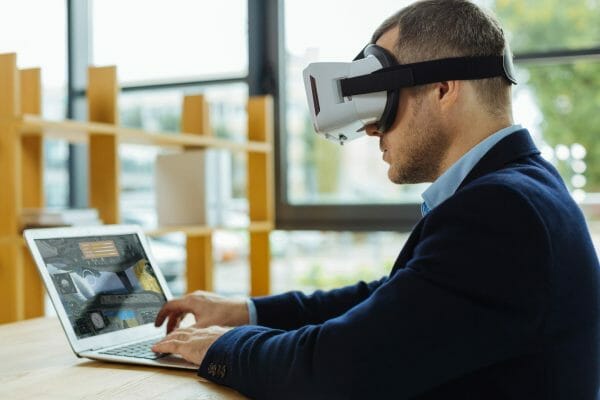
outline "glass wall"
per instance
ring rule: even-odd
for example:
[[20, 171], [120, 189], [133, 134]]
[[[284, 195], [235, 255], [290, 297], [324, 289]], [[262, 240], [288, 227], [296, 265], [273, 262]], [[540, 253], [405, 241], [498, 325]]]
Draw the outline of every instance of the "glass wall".
[[247, 33], [247, 0], [214, 1], [209, 3], [195, 0], [94, 0], [92, 4], [93, 26], [93, 62], [99, 65], [119, 65], [119, 81], [124, 84], [144, 82], [163, 82], [203, 80], [246, 75], [248, 66]]
[[[560, 50], [575, 50], [596, 47], [600, 44], [600, 3], [596, 1], [558, 1], [482, 0], [477, 3], [494, 11], [502, 22], [517, 60], [519, 86], [514, 87], [514, 120], [529, 129], [543, 155], [558, 168], [571, 192], [586, 214], [596, 246], [600, 250], [600, 176], [599, 111], [600, 63], [597, 57], [555, 61], [544, 59], [519, 58], [520, 55]], [[285, 125], [282, 135], [286, 135], [286, 162], [279, 167], [285, 169], [288, 202], [292, 205], [363, 204], [402, 203], [421, 203], [420, 195], [427, 185], [395, 185], [387, 180], [387, 167], [381, 160], [377, 140], [364, 137], [340, 146], [325, 140], [315, 134], [308, 113], [301, 73], [308, 63], [318, 61], [350, 61], [369, 40], [374, 29], [387, 17], [410, 2], [377, 0], [340, 7], [338, 2], [309, 0], [301, 2], [287, 0], [285, 4]], [[358, 233], [296, 232], [280, 234], [288, 241], [311, 241], [315, 244], [309, 253], [315, 264], [296, 262], [299, 253], [289, 250], [281, 260], [292, 260], [294, 276], [286, 287], [302, 286], [306, 276], [321, 276], [322, 285], [331, 276], [336, 276], [340, 260], [350, 265], [352, 258], [345, 257], [343, 249], [367, 253], [371, 242], [362, 238], [378, 238], [397, 253], [405, 242], [405, 235], [390, 233]], [[372, 256], [361, 269], [356, 267], [347, 272], [347, 277], [369, 279], [374, 278], [372, 271], [382, 272], [382, 265], [387, 262]], [[281, 272], [274, 272], [274, 288], [280, 288], [277, 279]], [[311, 20], [310, 29], [306, 29], [306, 20]], [[338, 251], [340, 256], [325, 257]]]
[[[524, 54], [523, 61], [518, 63], [520, 84], [515, 89], [515, 113], [532, 132], [543, 155], [557, 167], [574, 198], [580, 205], [586, 215], [596, 247], [600, 254], [600, 144], [597, 139], [600, 134], [600, 99], [598, 88], [600, 84], [600, 62], [597, 57], [574, 57], [562, 59], [543, 58], [545, 52], [565, 52], [597, 47], [600, 43], [600, 1], [576, 1], [536, 0], [524, 2], [516, 0], [497, 0], [493, 7], [509, 33], [510, 42], [516, 55]], [[526, 56], [532, 52], [541, 53], [541, 57]]]
[[[301, 2], [285, 1], [285, 109], [286, 125], [282, 134], [287, 136], [287, 197], [291, 204], [347, 204], [416, 202], [425, 186], [397, 186], [390, 184], [387, 178], [387, 166], [382, 162], [378, 139], [363, 137], [342, 146], [325, 140], [315, 134], [309, 117], [301, 71], [311, 62], [324, 61], [351, 61], [370, 40], [372, 33], [384, 19], [408, 3], [408, 1], [378, 0], [362, 3], [356, 2], [340, 8], [340, 2], [310, 0]], [[306, 29], [306, 20], [311, 20], [311, 29]]]
[[[66, 97], [66, 9], [64, 0], [21, 0], [17, 1], [0, 1], [0, 53], [17, 53], [18, 68], [29, 68], [40, 67], [42, 80], [42, 113], [46, 118], [61, 119], [65, 117]], [[67, 166], [68, 152], [68, 145], [61, 141], [45, 140], [45, 151], [44, 186], [46, 205], [50, 207], [65, 207], [68, 202], [68, 193], [69, 187]]]
[[[175, 131], [179, 129], [182, 96], [186, 93], [205, 93], [211, 103], [211, 115], [215, 134], [224, 137], [245, 132], [245, 104], [248, 94], [243, 77], [248, 73], [247, 2], [238, 0], [207, 4], [195, 1], [93, 0], [91, 9], [93, 17], [92, 60], [95, 65], [117, 64], [121, 84], [131, 87], [120, 96], [120, 117], [123, 125], [161, 131]], [[516, 121], [529, 128], [544, 156], [558, 167], [574, 197], [586, 212], [596, 245], [600, 248], [600, 164], [597, 137], [600, 73], [598, 59], [578, 58], [554, 60], [531, 57], [530, 53], [597, 47], [600, 42], [599, 1], [557, 1], [480, 0], [479, 4], [492, 8], [502, 21], [517, 59], [519, 85], [514, 88], [514, 113]], [[284, 1], [284, 104], [285, 126], [281, 134], [286, 140], [283, 168], [289, 203], [293, 205], [346, 205], [412, 204], [421, 202], [420, 195], [427, 185], [394, 185], [390, 183], [375, 139], [364, 137], [341, 147], [315, 136], [309, 119], [300, 71], [311, 61], [349, 61], [365, 45], [380, 22], [411, 1], [376, 0], [366, 3], [354, 2], [343, 5], [334, 1]], [[273, 253], [272, 287], [275, 292], [296, 288], [307, 289], [334, 287], [362, 279], [375, 279], [387, 273], [406, 239], [406, 233], [382, 232], [363, 233], [307, 231], [277, 231], [271, 237]], [[145, 147], [130, 146], [122, 149], [123, 221], [155, 226], [153, 163], [158, 151]], [[242, 230], [215, 233], [216, 290], [225, 293], [248, 293], [248, 236]], [[171, 235], [153, 243], [176, 294], [186, 288], [182, 278], [184, 258], [182, 235]], [[236, 155], [230, 161], [226, 180], [231, 187], [227, 199], [230, 221], [245, 224], [247, 205], [245, 201], [245, 159]], [[241, 77], [239, 84], [200, 85], [192, 82]], [[133, 90], [141, 85], [166, 84], [166, 90]]]

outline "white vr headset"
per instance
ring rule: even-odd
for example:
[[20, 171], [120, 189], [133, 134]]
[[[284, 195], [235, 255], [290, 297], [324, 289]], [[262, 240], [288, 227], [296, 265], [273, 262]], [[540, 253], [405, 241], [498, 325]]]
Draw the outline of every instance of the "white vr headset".
[[390, 128], [395, 120], [401, 88], [451, 80], [472, 80], [502, 76], [512, 84], [516, 84], [511, 55], [507, 48], [502, 56], [486, 56], [447, 58], [409, 64], [399, 64], [394, 56], [381, 46], [369, 43], [352, 62], [321, 62], [309, 64], [303, 72], [306, 94], [315, 131], [326, 138], [341, 143], [363, 136], [366, 125], [376, 123], [378, 131], [385, 132]]

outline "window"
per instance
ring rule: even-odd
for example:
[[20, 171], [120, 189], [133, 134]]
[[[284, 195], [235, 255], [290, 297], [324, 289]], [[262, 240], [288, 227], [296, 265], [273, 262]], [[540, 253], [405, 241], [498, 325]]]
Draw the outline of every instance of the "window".
[[[207, 4], [191, 0], [159, 1], [135, 0], [126, 2], [111, 0], [91, 1], [92, 31], [91, 61], [95, 65], [117, 65], [119, 81], [122, 89], [119, 99], [119, 116], [121, 125], [165, 132], [180, 131], [181, 113], [184, 95], [203, 93], [210, 105], [210, 117], [214, 135], [245, 141], [246, 123], [245, 109], [248, 96], [246, 80], [248, 72], [247, 2], [243, 0]], [[160, 150], [144, 146], [124, 145], [120, 147], [121, 169], [121, 209], [123, 222], [138, 224], [147, 228], [157, 226], [154, 189], [154, 160]], [[225, 178], [219, 180], [222, 211], [221, 217], [228, 223], [242, 225], [247, 222], [246, 182], [245, 156], [228, 153], [219, 159]], [[180, 234], [172, 234], [152, 240], [153, 250], [174, 295], [185, 293], [184, 269], [185, 255], [185, 236]], [[232, 287], [228, 283], [227, 270], [220, 265], [240, 264], [247, 253], [247, 240], [242, 232], [215, 232], [214, 253], [217, 263], [215, 271], [215, 285], [220, 292], [248, 292], [246, 287]]]
[[130, 0], [126, 1], [112, 0], [96, 0], [92, 2], [94, 63], [98, 65], [119, 65], [119, 81], [123, 84], [146, 82], [162, 82], [206, 80], [228, 77], [244, 77], [248, 68], [247, 31], [247, 9], [245, 0], [232, 0], [208, 3], [194, 0]]
[[507, 30], [516, 56], [520, 82], [515, 91], [515, 113], [530, 116], [527, 125], [531, 130], [544, 157], [556, 166], [573, 196], [585, 213], [597, 249], [600, 254], [600, 145], [598, 141], [600, 118], [597, 111], [600, 107], [600, 99], [597, 89], [600, 85], [600, 46], [600, 1], [565, 2], [498, 0], [495, 4], [495, 10]]
[[[282, 85], [283, 93], [281, 168], [280, 181], [284, 191], [279, 194], [279, 214], [286, 228], [303, 228], [312, 214], [320, 217], [310, 226], [323, 228], [353, 228], [341, 222], [351, 217], [357, 226], [366, 224], [375, 229], [409, 229], [419, 217], [415, 204], [422, 202], [420, 195], [427, 185], [394, 185], [388, 181], [385, 164], [381, 161], [376, 139], [364, 137], [340, 147], [315, 135], [308, 113], [302, 79], [302, 70], [310, 61], [350, 61], [381, 22], [400, 8], [410, 3], [381, 0], [339, 8], [339, 3], [311, 1], [307, 2], [285, 1], [285, 78]], [[594, 199], [598, 190], [596, 174], [600, 167], [599, 150], [593, 138], [597, 135], [594, 109], [598, 108], [596, 89], [599, 73], [598, 62], [586, 57], [600, 55], [600, 1], [565, 2], [499, 0], [477, 2], [482, 6], [491, 8], [501, 20], [514, 53], [521, 83], [514, 89], [515, 121], [530, 129], [539, 145], [560, 170], [577, 200]], [[390, 216], [387, 221], [378, 218], [382, 213]], [[305, 20], [311, 20], [311, 30], [306, 29]], [[396, 219], [403, 214], [405, 223]], [[344, 18], [329, 18], [335, 14]]]
[[497, 0], [492, 2], [492, 7], [507, 32], [509, 41], [515, 54], [520, 54], [534, 52], [548, 52], [560, 49], [575, 49], [598, 48], [600, 41], [600, 2], [596, 0], [566, 1], [554, 0], [534, 0], [525, 2], [516, 0]]
[[[66, 65], [65, 20], [66, 12], [64, 0], [24, 0], [16, 2], [5, 2], [0, 5], [0, 53], [16, 52], [18, 68], [40, 67], [42, 82], [42, 112], [45, 117], [57, 119], [64, 119], [66, 102]], [[44, 149], [45, 157], [44, 180], [45, 202], [48, 207], [63, 207], [67, 205], [69, 184], [67, 167], [68, 147], [64, 141], [46, 140]]]
[[[286, 69], [285, 90], [285, 123], [287, 170], [287, 198], [290, 204], [343, 204], [386, 203], [418, 203], [423, 186], [399, 186], [391, 184], [387, 178], [387, 166], [382, 162], [378, 141], [372, 138], [362, 137], [343, 146], [324, 140], [315, 134], [309, 117], [301, 71], [311, 62], [324, 61], [349, 61], [368, 43], [373, 32], [384, 19], [409, 2], [382, 0], [365, 3], [354, 3], [350, 6], [340, 7], [341, 3], [311, 0], [301, 2], [285, 1], [285, 65]], [[306, 29], [306, 20], [311, 20], [311, 29]]]
[[[256, 92], [253, 78], [270, 93], [270, 79], [284, 73], [273, 93], [279, 96], [279, 144], [278, 225], [285, 229], [314, 229], [309, 231], [274, 232], [271, 238], [274, 261], [272, 286], [275, 293], [294, 288], [334, 287], [362, 279], [371, 280], [387, 273], [406, 238], [406, 233], [382, 232], [335, 232], [318, 230], [387, 230], [407, 232], [420, 216], [418, 205], [424, 186], [399, 186], [390, 184], [374, 138], [363, 138], [340, 147], [317, 137], [310, 126], [301, 74], [307, 63], [319, 60], [350, 60], [370, 38], [373, 30], [387, 17], [411, 1], [374, 0], [366, 4], [354, 3], [342, 6], [339, 2], [268, 0], [258, 2], [235, 0], [210, 5], [195, 1], [94, 0], [90, 7], [93, 17], [92, 60], [95, 65], [117, 64], [123, 89], [119, 104], [122, 124], [166, 131], [178, 129], [182, 93], [205, 92], [212, 104], [212, 120], [217, 135], [246, 131], [243, 109], [248, 92]], [[600, 245], [600, 177], [597, 138], [599, 100], [597, 93], [600, 62], [586, 55], [600, 55], [600, 3], [596, 0], [578, 2], [498, 0], [482, 0], [478, 2], [493, 9], [502, 21], [516, 57], [519, 82], [514, 91], [515, 120], [529, 128], [545, 157], [557, 165], [572, 193], [585, 210], [598, 249]], [[156, 154], [151, 149], [130, 147], [123, 154], [123, 218], [149, 226], [154, 224], [151, 163]], [[220, 261], [215, 271], [215, 288], [221, 293], [246, 293], [248, 271], [242, 258], [247, 255], [247, 233], [226, 231], [215, 234], [215, 257]], [[184, 292], [185, 284], [181, 278], [184, 253], [182, 236], [172, 235], [154, 243], [175, 294]], [[247, 206], [243, 201], [245, 186], [244, 159], [231, 159], [231, 218], [235, 221]], [[275, 15], [281, 15], [276, 24], [256, 24], [256, 17], [263, 22]], [[259, 68], [252, 68], [253, 59], [262, 56]], [[248, 46], [247, 26], [254, 27], [249, 38], [254, 41]], [[273, 51], [275, 41], [281, 49]], [[83, 91], [73, 105], [82, 100]]]

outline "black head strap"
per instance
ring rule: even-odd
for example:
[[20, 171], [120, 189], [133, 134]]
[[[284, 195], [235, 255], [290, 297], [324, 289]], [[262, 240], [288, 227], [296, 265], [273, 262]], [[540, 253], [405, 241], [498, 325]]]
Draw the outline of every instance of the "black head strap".
[[[512, 69], [512, 62], [506, 58], [510, 56], [506, 52], [504, 56], [489, 56], [448, 58], [408, 64], [400, 64], [380, 69], [369, 74], [345, 79], [340, 82], [343, 97], [383, 91], [396, 90], [401, 88], [451, 80], [464, 80], [481, 79], [502, 76], [512, 83], [516, 83]], [[357, 57], [366, 54], [364, 50]]]

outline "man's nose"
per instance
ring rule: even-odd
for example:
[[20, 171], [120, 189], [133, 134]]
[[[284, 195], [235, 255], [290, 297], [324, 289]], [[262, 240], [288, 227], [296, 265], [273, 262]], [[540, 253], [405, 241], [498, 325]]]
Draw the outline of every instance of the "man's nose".
[[378, 136], [378, 137], [382, 135], [382, 131], [381, 133], [377, 128], [377, 124], [372, 123], [374, 124], [365, 125], [365, 133], [369, 136]]

